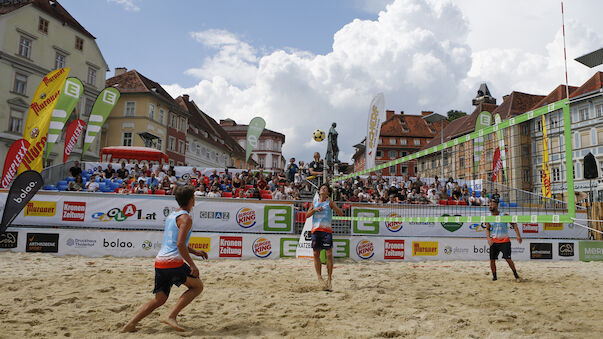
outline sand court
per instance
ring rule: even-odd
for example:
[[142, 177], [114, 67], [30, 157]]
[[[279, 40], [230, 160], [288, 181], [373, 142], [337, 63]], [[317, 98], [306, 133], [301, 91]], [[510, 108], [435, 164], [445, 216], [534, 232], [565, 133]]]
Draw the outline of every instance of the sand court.
[[[30, 253], [0, 253], [0, 317], [4, 325], [0, 338], [26, 337], [165, 338], [194, 337], [353, 337], [358, 338], [381, 337], [430, 337], [485, 338], [497, 336], [512, 337], [583, 338], [603, 335], [601, 284], [603, 280], [603, 263], [587, 262], [517, 262], [519, 273], [526, 281], [517, 284], [505, 263], [499, 260], [499, 280], [492, 283], [487, 262], [455, 262], [397, 263], [336, 261], [333, 292], [319, 291], [310, 262], [292, 259], [270, 260], [221, 260], [198, 262], [205, 288], [204, 293], [180, 314], [179, 321], [188, 331], [178, 334], [159, 322], [170, 310], [165, 306], [141, 322], [135, 334], [117, 334], [119, 330], [142, 303], [152, 296], [154, 271], [152, 258], [91, 258]], [[166, 306], [171, 307], [185, 288], [174, 288]]]

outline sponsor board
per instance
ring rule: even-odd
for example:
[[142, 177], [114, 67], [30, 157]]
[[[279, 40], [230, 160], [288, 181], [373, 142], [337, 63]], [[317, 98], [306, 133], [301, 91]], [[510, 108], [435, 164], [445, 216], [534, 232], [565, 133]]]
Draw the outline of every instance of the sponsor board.
[[579, 259], [582, 261], [603, 261], [603, 241], [579, 241]]
[[27, 233], [26, 246], [26, 252], [35, 252], [54, 253], [58, 253], [59, 245], [59, 233]]
[[479, 223], [469, 224], [469, 229], [474, 231], [477, 232], [485, 232], [486, 228], [483, 224]]
[[369, 240], [364, 239], [366, 240], [363, 240], [359, 241], [356, 247], [356, 253], [360, 259], [364, 259], [364, 260], [372, 258], [375, 252], [375, 247], [373, 243]]
[[161, 243], [157, 241], [155, 242], [150, 241], [152, 240], [144, 240], [142, 243], [141, 248], [147, 251], [154, 249], [156, 249], [158, 252], [161, 247]]
[[563, 223], [544, 223], [543, 226], [543, 230], [546, 231], [563, 231]]
[[24, 211], [24, 216], [26, 217], [30, 216], [47, 217], [53, 217], [56, 213], [56, 201], [38, 201], [30, 200], [26, 205]]
[[208, 253], [210, 252], [211, 248], [211, 238], [209, 237], [191, 237], [189, 240], [189, 246], [195, 250], [204, 251]]
[[269, 257], [272, 253], [272, 245], [270, 240], [266, 238], [262, 237], [260, 237], [255, 240], [252, 245], [252, 250], [254, 255], [259, 258], [265, 258]]
[[64, 201], [63, 204], [62, 221], [75, 221], [82, 222], [85, 220], [86, 202]]
[[438, 242], [436, 241], [413, 241], [412, 244], [412, 255], [415, 256], [437, 256], [438, 254]]
[[384, 239], [384, 260], [404, 260], [404, 239]]
[[282, 237], [284, 238], [280, 238], [280, 257], [283, 258], [294, 258], [296, 257], [296, 253], [299, 240], [300, 239], [296, 238]]
[[[225, 222], [229, 220], [230, 218], [230, 212], [226, 211], [200, 211], [199, 215], [201, 219], [208, 219], [221, 221]], [[165, 213], [165, 208], [164, 210], [164, 215]]]
[[117, 208], [117, 207], [109, 209], [107, 212], [96, 212], [91, 215], [92, 219], [104, 222], [114, 221], [121, 222], [125, 221], [129, 218], [141, 220], [156, 220], [157, 212], [147, 213], [143, 213], [143, 210], [137, 208], [135, 204], [129, 203], [131, 204], [127, 204], [122, 208]]
[[[403, 223], [402, 222], [388, 221], [390, 222], [385, 222], [386, 227], [389, 231], [393, 232], [397, 232], [401, 231], [403, 227]], [[396, 213], [391, 213], [387, 216], [390, 217], [400, 217], [402, 216]]]
[[239, 226], [243, 228], [248, 228], [253, 227], [256, 223], [256, 215], [255, 210], [252, 209], [247, 207], [246, 207], [239, 209], [236, 214], [236, 221]]
[[525, 234], [526, 234], [530, 233], [535, 234], [539, 232], [539, 225], [535, 223], [523, 223], [522, 226], [522, 233]]
[[442, 222], [441, 224], [444, 229], [450, 232], [454, 232], [462, 228], [463, 224], [462, 222], [454, 221], [456, 216], [460, 217], [461, 215], [450, 216], [447, 214], [443, 214], [442, 217], [449, 217], [448, 221], [449, 220], [453, 220], [453, 221], [446, 222]]
[[0, 249], [5, 249], [16, 248], [18, 244], [18, 232], [6, 231], [8, 232], [0, 233]]
[[88, 248], [95, 247], [97, 242], [97, 240], [93, 239], [86, 239], [80, 238], [70, 237], [66, 239], [65, 244], [67, 246], [75, 248]]
[[553, 252], [552, 247], [552, 243], [530, 243], [530, 259], [552, 259], [552, 254]]
[[558, 245], [558, 253], [560, 257], [572, 257], [575, 255], [574, 246], [575, 246], [573, 242], [559, 242]]
[[469, 249], [455, 246], [446, 245], [445, 247], [444, 245], [443, 251], [445, 255], [464, 255], [469, 253]]
[[242, 257], [243, 242], [243, 238], [240, 236], [220, 236], [219, 241], [219, 257], [238, 257], [238, 258]]
[[132, 248], [134, 247], [133, 243], [129, 241], [125, 241], [121, 240], [118, 238], [114, 240], [113, 239], [109, 239], [103, 238], [103, 247], [106, 248]]

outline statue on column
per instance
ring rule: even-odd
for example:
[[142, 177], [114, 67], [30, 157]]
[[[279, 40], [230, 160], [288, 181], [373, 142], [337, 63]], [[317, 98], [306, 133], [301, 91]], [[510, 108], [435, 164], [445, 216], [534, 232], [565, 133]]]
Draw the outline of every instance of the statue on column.
[[333, 165], [340, 163], [338, 156], [339, 150], [337, 142], [338, 133], [335, 129], [337, 125], [333, 122], [328, 134], [328, 145], [326, 158], [329, 169], [333, 170]]

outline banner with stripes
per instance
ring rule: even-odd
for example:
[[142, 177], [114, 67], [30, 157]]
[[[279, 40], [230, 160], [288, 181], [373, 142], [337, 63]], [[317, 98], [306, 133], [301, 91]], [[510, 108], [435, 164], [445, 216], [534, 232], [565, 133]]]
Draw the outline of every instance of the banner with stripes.
[[47, 159], [60, 136], [66, 122], [76, 106], [84, 90], [84, 88], [80, 80], [74, 77], [68, 77], [64, 85], [63, 89], [59, 97], [51, 118], [48, 133], [46, 150], [45, 151], [45, 159]]
[[120, 96], [120, 94], [118, 90], [112, 87], [107, 87], [98, 96], [93, 107], [89, 118], [87, 130], [86, 131], [82, 153], [82, 158], [92, 144], [113, 108], [116, 104]]

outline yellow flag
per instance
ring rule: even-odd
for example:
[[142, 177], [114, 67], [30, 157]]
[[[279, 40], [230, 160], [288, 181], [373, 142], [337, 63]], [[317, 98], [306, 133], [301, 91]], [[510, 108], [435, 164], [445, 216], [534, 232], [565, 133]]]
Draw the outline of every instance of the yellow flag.
[[62, 68], [51, 72], [44, 76], [35, 93], [28, 111], [23, 137], [30, 145], [18, 170], [19, 174], [27, 170], [34, 170], [41, 173], [43, 167], [43, 158], [44, 148], [46, 144], [48, 130], [53, 111], [59, 96], [70, 70], [69, 68]]
[[542, 195], [545, 197], [550, 198], [552, 197], [551, 190], [550, 170], [548, 164], [549, 160], [548, 145], [546, 125], [545, 115], [542, 115], [542, 121], [543, 143], [543, 147], [542, 178]]

